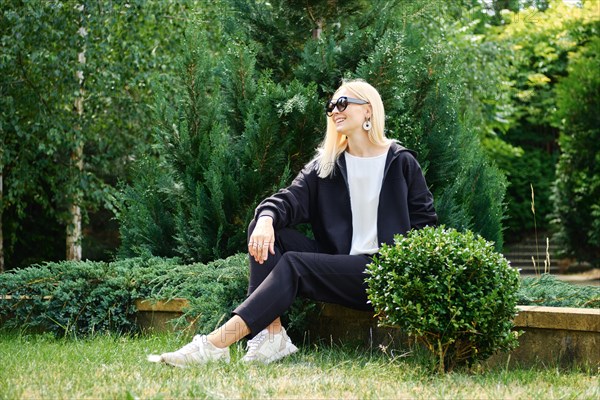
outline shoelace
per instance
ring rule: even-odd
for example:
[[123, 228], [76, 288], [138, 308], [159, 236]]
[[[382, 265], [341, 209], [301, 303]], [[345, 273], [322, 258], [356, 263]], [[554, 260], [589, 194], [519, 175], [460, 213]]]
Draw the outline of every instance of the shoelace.
[[199, 347], [202, 340], [202, 336], [196, 335], [191, 342], [182, 347], [179, 351], [180, 352], [186, 352], [190, 350], [196, 351]]
[[254, 353], [258, 348], [263, 341], [268, 337], [268, 332], [267, 330], [263, 330], [256, 336], [252, 339], [247, 342], [247, 347], [249, 355], [250, 354]]

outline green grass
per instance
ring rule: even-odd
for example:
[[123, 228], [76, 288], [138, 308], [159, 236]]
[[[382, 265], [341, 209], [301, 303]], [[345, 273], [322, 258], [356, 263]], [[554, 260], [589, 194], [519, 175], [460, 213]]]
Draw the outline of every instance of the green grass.
[[359, 350], [351, 347], [306, 345], [300, 352], [277, 363], [268, 365], [246, 365], [237, 361], [244, 354], [241, 345], [233, 347], [232, 364], [215, 363], [186, 369], [178, 369], [146, 362], [146, 355], [176, 349], [187, 342], [187, 338], [170, 335], [160, 335], [129, 337], [100, 335], [87, 339], [56, 339], [49, 335], [19, 334], [2, 332], [0, 336], [0, 399], [76, 399], [90, 398], [99, 399], [246, 398], [293, 398], [304, 399], [327, 398], [343, 399], [360, 398], [471, 399], [484, 398], [507, 399], [600, 399], [598, 370], [559, 369], [554, 367], [538, 368], [491, 368], [474, 372], [457, 372], [441, 375], [430, 372], [422, 358], [409, 356], [393, 359], [379, 351]]

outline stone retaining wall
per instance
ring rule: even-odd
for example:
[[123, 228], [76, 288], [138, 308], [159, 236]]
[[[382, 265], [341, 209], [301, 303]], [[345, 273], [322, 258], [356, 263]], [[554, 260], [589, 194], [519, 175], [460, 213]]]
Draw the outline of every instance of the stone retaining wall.
[[182, 310], [189, 306], [189, 302], [185, 299], [174, 299], [166, 301], [136, 300], [135, 304], [137, 309], [136, 322], [141, 329], [148, 332], [173, 332], [175, 328], [171, 321], [179, 317], [183, 314]]
[[[489, 363], [516, 363], [524, 365], [546, 364], [566, 366], [575, 365], [584, 365], [600, 367], [600, 309], [590, 309], [534, 306], [518, 306], [519, 312], [515, 319], [515, 329], [524, 332], [519, 338], [520, 346], [509, 354], [498, 355], [491, 358]], [[378, 327], [376, 318], [369, 312], [358, 311], [332, 304], [319, 304], [320, 316], [310, 322], [309, 334], [312, 339], [321, 338], [331, 342], [344, 341], [359, 342], [365, 345], [376, 347], [381, 345], [400, 349], [410, 347], [410, 341], [399, 329], [391, 327]], [[181, 310], [189, 304], [183, 299], [177, 299], [164, 302], [137, 301], [138, 311], [138, 323], [142, 329], [158, 332], [174, 330], [168, 321], [181, 315]]]
[[[528, 306], [519, 306], [520, 311], [515, 320], [515, 328], [524, 332], [519, 338], [520, 346], [510, 353], [510, 360], [527, 365], [539, 363], [549, 363], [563, 366], [578, 365], [600, 366], [600, 309]], [[509, 354], [493, 357], [491, 362], [504, 362], [508, 361]]]

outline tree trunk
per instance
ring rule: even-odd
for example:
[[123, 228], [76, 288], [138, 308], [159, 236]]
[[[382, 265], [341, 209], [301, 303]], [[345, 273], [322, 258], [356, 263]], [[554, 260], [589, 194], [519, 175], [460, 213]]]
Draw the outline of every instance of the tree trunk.
[[322, 32], [323, 25], [323, 21], [320, 19], [316, 21], [316, 25], [312, 32], [312, 37], [317, 40], [320, 39]]
[[73, 192], [71, 195], [71, 201], [68, 207], [70, 216], [70, 220], [67, 225], [66, 240], [66, 256], [67, 260], [74, 260], [78, 261], [82, 259], [82, 248], [81, 244], [82, 236], [81, 190], [80, 185], [80, 177], [83, 172], [84, 141], [82, 136], [82, 121], [84, 110], [84, 68], [86, 63], [85, 52], [85, 39], [87, 32], [84, 26], [84, 6], [80, 5], [78, 9], [81, 13], [78, 35], [82, 38], [82, 45], [81, 52], [78, 53], [78, 60], [79, 68], [76, 74], [79, 85], [79, 92], [74, 104], [74, 109], [77, 121], [74, 128], [75, 149], [71, 154], [71, 166], [74, 170], [75, 179], [73, 185]]
[[[67, 260], [74, 260], [78, 261], [82, 259], [82, 248], [81, 244], [82, 234], [82, 217], [80, 203], [81, 196], [79, 194], [79, 188], [75, 188], [75, 194], [73, 194], [72, 201], [69, 207], [70, 220], [67, 226], [66, 246], [67, 250], [66, 256]], [[71, 156], [72, 168], [76, 168], [76, 174], [78, 175], [82, 173], [83, 169], [83, 144], [78, 144], [76, 149]]]

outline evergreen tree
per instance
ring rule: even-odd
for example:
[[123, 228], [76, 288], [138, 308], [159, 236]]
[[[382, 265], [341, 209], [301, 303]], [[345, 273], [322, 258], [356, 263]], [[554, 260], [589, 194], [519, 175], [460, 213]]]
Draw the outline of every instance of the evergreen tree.
[[[233, 43], [218, 62], [206, 56], [207, 40], [203, 32], [189, 32], [180, 66], [182, 84], [176, 98], [161, 98], [156, 109], [159, 125], [156, 131], [159, 162], [150, 160], [139, 168], [139, 176], [133, 185], [123, 189], [120, 218], [123, 241], [121, 255], [131, 255], [146, 252], [157, 254], [159, 244], [174, 243], [173, 249], [162, 254], [179, 256], [188, 261], [221, 258], [241, 250], [245, 240], [247, 226], [253, 216], [253, 208], [261, 199], [289, 182], [292, 168], [298, 169], [305, 160], [304, 156], [313, 151], [320, 121], [312, 117], [322, 112], [314, 83], [305, 87], [296, 81], [283, 85], [275, 83], [268, 73], [260, 73], [255, 70], [256, 59], [252, 47]], [[166, 184], [152, 187], [151, 179]], [[162, 198], [167, 206], [157, 207]], [[157, 235], [165, 235], [162, 241]]]
[[[234, 12], [224, 12], [223, 30], [227, 33], [227, 48], [212, 56], [207, 39], [201, 34], [190, 35], [187, 40], [188, 49], [180, 67], [182, 73], [180, 98], [160, 101], [159, 152], [167, 170], [172, 171], [173, 185], [163, 185], [175, 203], [168, 219], [139, 209], [152, 207], [157, 198], [157, 190], [144, 201], [145, 185], [137, 185], [124, 192], [122, 212], [120, 216], [125, 254], [135, 254], [143, 246], [152, 252], [153, 243], [127, 239], [139, 221], [128, 216], [134, 211], [149, 219], [141, 224], [158, 227], [164, 222], [172, 225], [153, 231], [166, 233], [174, 225], [175, 254], [190, 260], [205, 261], [245, 250], [246, 229], [257, 203], [267, 195], [287, 184], [302, 166], [314, 156], [314, 149], [323, 136], [325, 121], [323, 105], [343, 78], [364, 78], [381, 92], [386, 109], [388, 135], [417, 151], [435, 198], [441, 222], [457, 228], [471, 228], [502, 247], [501, 221], [504, 177], [487, 161], [475, 132], [463, 126], [456, 110], [463, 87], [455, 83], [458, 61], [442, 48], [442, 37], [430, 37], [409, 20], [417, 13], [433, 19], [438, 10], [427, 2], [390, 1], [374, 5], [369, 2], [340, 3], [327, 1], [291, 2], [277, 0], [266, 3], [250, 1], [230, 2]], [[162, 174], [154, 169], [147, 174]]]
[[556, 88], [558, 100], [557, 118], [561, 126], [561, 132], [559, 140], [561, 154], [557, 165], [554, 198], [554, 214], [557, 226], [557, 237], [569, 256], [573, 256], [580, 260], [592, 262], [596, 267], [600, 261], [600, 112], [600, 76], [597, 71], [600, 64], [600, 40], [597, 36], [578, 52], [570, 55], [569, 75], [560, 81]]

